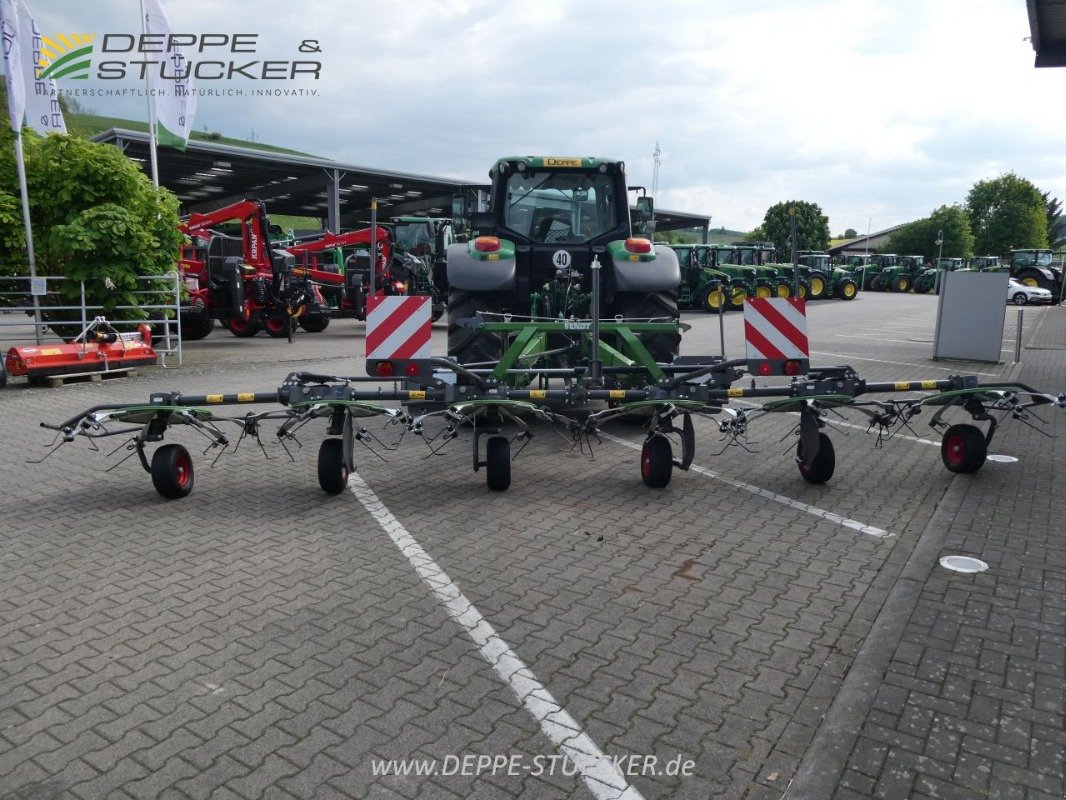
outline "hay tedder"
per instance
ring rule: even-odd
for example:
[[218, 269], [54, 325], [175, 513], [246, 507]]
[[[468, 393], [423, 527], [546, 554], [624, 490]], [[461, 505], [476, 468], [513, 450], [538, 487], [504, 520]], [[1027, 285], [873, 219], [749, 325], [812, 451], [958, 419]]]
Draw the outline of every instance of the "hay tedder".
[[[318, 450], [317, 478], [325, 492], [341, 493], [356, 465], [357, 445], [381, 456], [406, 441], [419, 441], [433, 454], [459, 439], [466, 439], [474, 472], [485, 470], [488, 489], [503, 490], [511, 485], [512, 462], [538, 430], [549, 426], [562, 433], [571, 448], [591, 453], [605, 424], [625, 419], [643, 425], [645, 432], [639, 463], [641, 479], [648, 488], [666, 487], [675, 469], [688, 470], [696, 453], [696, 419], [711, 419], [723, 447], [745, 446], [749, 425], [768, 413], [795, 414], [795, 460], [802, 479], [819, 485], [832, 477], [837, 459], [827, 432], [834, 415], [852, 411], [863, 417], [881, 445], [930, 408], [929, 424], [942, 434], [941, 456], [948, 471], [965, 474], [980, 469], [1001, 420], [1012, 418], [1029, 424], [1037, 407], [1066, 409], [1066, 394], [1046, 394], [1020, 384], [979, 384], [975, 377], [881, 382], [864, 381], [850, 366], [810, 366], [803, 299], [759, 298], [745, 304], [746, 358], [677, 355], [683, 327], [676, 317], [677, 260], [672, 252], [632, 235], [622, 164], [599, 159], [522, 157], [501, 160], [493, 170], [492, 210], [471, 219], [477, 237], [448, 248], [449, 309], [448, 357], [431, 355], [430, 297], [369, 297], [366, 340], [366, 375], [342, 376], [295, 371], [274, 390], [204, 394], [153, 393], [145, 403], [95, 406], [59, 423], [41, 423], [57, 433], [52, 451], [68, 442], [122, 436], [129, 457], [136, 455], [161, 496], [178, 499], [193, 490], [194, 463], [184, 444], [164, 443], [149, 456], [148, 448], [182, 425], [206, 437], [207, 452], [222, 454], [248, 437], [262, 445], [265, 426], [272, 423], [272, 436], [285, 450], [305, 426], [324, 420], [327, 433]], [[948, 410], [962, 411], [971, 421], [948, 425]], [[385, 423], [372, 429], [368, 420], [376, 416]]]

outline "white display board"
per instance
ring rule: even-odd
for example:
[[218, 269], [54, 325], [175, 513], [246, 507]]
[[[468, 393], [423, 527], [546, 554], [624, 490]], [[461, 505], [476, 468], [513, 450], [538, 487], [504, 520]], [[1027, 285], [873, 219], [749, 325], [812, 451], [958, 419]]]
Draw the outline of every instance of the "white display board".
[[956, 359], [999, 363], [1002, 358], [1003, 337], [1008, 279], [1008, 273], [948, 272], [943, 275], [939, 300], [933, 359]]

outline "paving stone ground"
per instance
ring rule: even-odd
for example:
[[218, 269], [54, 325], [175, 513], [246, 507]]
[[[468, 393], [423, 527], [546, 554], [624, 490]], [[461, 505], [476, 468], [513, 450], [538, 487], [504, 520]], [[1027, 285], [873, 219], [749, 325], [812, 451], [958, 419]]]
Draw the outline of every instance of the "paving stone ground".
[[[184, 501], [163, 502], [133, 458], [107, 473], [108, 460], [78, 442], [34, 467], [49, 439], [35, 422], [61, 419], [92, 403], [142, 401], [152, 390], [268, 389], [292, 368], [356, 372], [361, 325], [341, 320], [318, 338], [235, 340], [222, 330], [187, 351], [187, 367], [127, 381], [47, 390], [13, 386], [2, 393], [0, 556], [0, 797], [25, 798], [553, 798], [593, 796], [574, 775], [374, 776], [371, 760], [489, 754], [549, 757], [559, 752], [361, 503], [349, 493], [329, 498], [318, 489], [313, 462], [322, 431], [307, 429], [291, 460], [270, 442], [267, 461], [248, 440], [212, 467], [198, 457], [195, 492]], [[469, 468], [469, 446], [459, 442], [438, 456], [416, 441], [380, 459], [363, 452], [358, 471], [380, 500], [606, 754], [692, 759], [691, 776], [637, 775], [629, 783], [644, 797], [780, 798], [804, 760], [843, 681], [952, 481], [932, 446], [900, 439], [879, 448], [857, 428], [837, 429], [837, 473], [826, 487], [803, 483], [790, 460], [792, 420], [782, 415], [759, 429], [748, 446], [714, 457], [722, 445], [713, 424], [700, 424], [696, 463], [729, 478], [884, 529], [892, 535], [878, 539], [697, 472], [679, 473], [662, 492], [642, 487], [635, 452], [610, 439], [590, 458], [544, 427], [515, 463], [512, 489], [494, 495]], [[991, 571], [963, 583], [930, 567], [921, 596], [842, 773], [839, 796], [902, 797], [997, 789], [1061, 792], [1062, 668], [1062, 496], [1048, 463], [1062, 463], [1061, 446], [1023, 430], [996, 450], [1020, 457], [1018, 465], [991, 464], [970, 481], [944, 545], [991, 560]], [[971, 370], [1005, 378], [1013, 365], [949, 364], [928, 360], [935, 298], [870, 294], [856, 302], [811, 304], [811, 328], [818, 361], [853, 364], [866, 378], [938, 377]], [[1042, 386], [1063, 383], [1062, 351], [1034, 349], [1061, 346], [1062, 309], [1027, 311], [1027, 333], [1044, 317], [1022, 374]], [[717, 351], [718, 321], [692, 313], [685, 351]], [[740, 320], [726, 316], [726, 347], [739, 353]], [[639, 431], [617, 427], [614, 437], [639, 442]]]

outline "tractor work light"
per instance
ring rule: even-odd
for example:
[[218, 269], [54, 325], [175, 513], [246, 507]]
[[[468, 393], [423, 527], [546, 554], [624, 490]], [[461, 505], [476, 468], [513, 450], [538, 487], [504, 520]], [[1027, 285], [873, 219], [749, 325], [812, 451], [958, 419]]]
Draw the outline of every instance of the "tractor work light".
[[651, 241], [645, 238], [639, 237], [631, 237], [626, 239], [625, 244], [625, 248], [628, 252], [638, 254], [647, 254], [652, 252], [653, 246]]
[[474, 242], [474, 250], [478, 252], [483, 252], [487, 253], [500, 251], [501, 247], [501, 243], [499, 238], [494, 236], [478, 236]]

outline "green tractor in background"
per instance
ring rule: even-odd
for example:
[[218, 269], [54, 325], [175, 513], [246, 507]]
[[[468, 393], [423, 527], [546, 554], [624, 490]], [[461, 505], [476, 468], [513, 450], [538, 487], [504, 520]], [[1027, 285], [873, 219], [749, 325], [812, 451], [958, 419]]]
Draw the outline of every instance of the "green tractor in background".
[[809, 299], [815, 300], [825, 297], [836, 297], [846, 300], [853, 300], [858, 292], [858, 285], [849, 272], [842, 268], [833, 266], [829, 253], [818, 251], [800, 251], [799, 256], [800, 264], [811, 269], [810, 279], [811, 293]]
[[700, 249], [706, 249], [706, 245], [682, 244], [672, 244], [671, 248], [677, 256], [681, 275], [681, 281], [679, 291], [679, 305], [716, 313], [729, 303], [729, 298], [733, 295], [731, 279], [723, 273], [706, 268], [702, 265], [706, 256], [701, 259]]
[[446, 249], [457, 240], [454, 231], [451, 219], [414, 216], [393, 217], [390, 223], [394, 240], [393, 262], [391, 268], [392, 275], [406, 283], [410, 288], [410, 294], [429, 295], [432, 299], [432, 319], [437, 320], [444, 312], [448, 290], [446, 271]]
[[942, 257], [935, 268], [926, 268], [914, 279], [913, 291], [917, 293], [930, 293], [937, 289], [938, 282], [943, 280], [942, 276], [938, 279], [938, 275], [948, 272], [960, 271], [966, 267], [963, 258], [953, 257]]
[[918, 255], [896, 256], [896, 262], [890, 266], [884, 266], [876, 278], [877, 286], [873, 287], [883, 291], [906, 292], [911, 290], [917, 277], [925, 270], [924, 256]]
[[715, 245], [716, 257], [719, 264], [727, 262], [738, 266], [747, 267], [756, 270], [756, 297], [777, 297], [786, 298], [791, 296], [792, 292], [791, 284], [780, 274], [778, 269], [770, 265], [774, 263], [776, 252], [772, 244], [764, 243], [736, 242], [732, 245]]
[[1059, 302], [1063, 297], [1064, 267], [1062, 261], [1058, 265], [1054, 265], [1054, 252], [1049, 249], [1038, 249], [1029, 248], [1010, 250], [1010, 275], [1025, 285], [1050, 290], [1055, 303]]
[[882, 286], [880, 279], [881, 274], [898, 264], [899, 256], [895, 254], [872, 254], [870, 263], [864, 268], [862, 289], [867, 290], [882, 291], [887, 290], [888, 286]]
[[1000, 256], [987, 255], [972, 258], [964, 270], [968, 271], [995, 272], [1000, 271], [1004, 268], [1002, 264]]
[[[514, 343], [490, 321], [589, 320], [594, 276], [600, 277], [600, 318], [673, 322], [678, 318], [678, 291], [682, 276], [673, 250], [633, 234], [624, 163], [618, 160], [588, 157], [509, 156], [497, 160], [490, 170], [489, 211], [467, 211], [465, 195], [453, 197], [453, 219], [469, 218], [470, 241], [454, 243], [446, 249], [448, 292], [448, 355], [462, 364], [496, 365]], [[623, 365], [645, 355], [660, 363], [671, 363], [678, 353], [681, 335], [675, 323], [633, 334], [641, 346], [639, 354], [622, 332], [613, 340], [611, 363]], [[558, 365], [569, 349], [565, 333], [538, 334], [524, 345], [523, 363]], [[652, 219], [652, 198], [637, 197], [638, 223]]]

